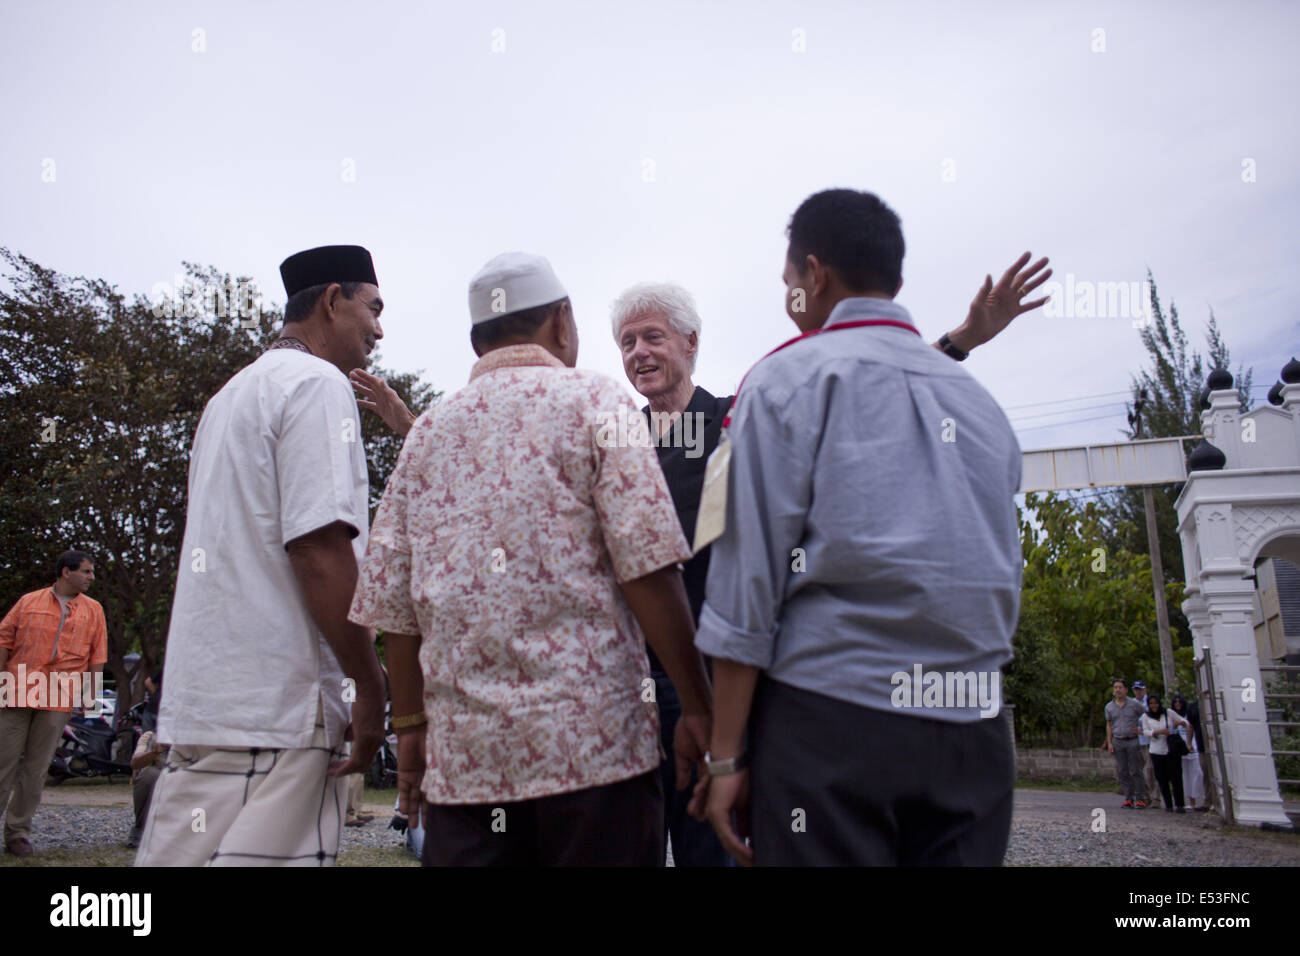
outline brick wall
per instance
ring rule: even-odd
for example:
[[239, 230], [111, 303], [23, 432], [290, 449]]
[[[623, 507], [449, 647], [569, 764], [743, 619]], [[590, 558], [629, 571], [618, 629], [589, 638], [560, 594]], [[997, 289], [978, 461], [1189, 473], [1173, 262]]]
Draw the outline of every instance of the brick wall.
[[1028, 749], [1016, 748], [1017, 778], [1049, 778], [1076, 779], [1100, 776], [1107, 779], [1116, 779], [1115, 763], [1113, 756], [1101, 748], [1086, 750]]

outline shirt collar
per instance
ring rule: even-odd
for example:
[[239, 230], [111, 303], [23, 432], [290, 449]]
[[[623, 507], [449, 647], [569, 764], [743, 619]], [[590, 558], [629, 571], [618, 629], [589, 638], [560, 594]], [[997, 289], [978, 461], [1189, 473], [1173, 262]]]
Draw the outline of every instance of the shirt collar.
[[[58, 601], [62, 600], [52, 585], [49, 589], [50, 594]], [[79, 594], [75, 594], [67, 598], [70, 605], [79, 595]]]
[[871, 319], [888, 319], [903, 322], [915, 327], [908, 310], [892, 300], [867, 297], [850, 297], [842, 300], [835, 305], [823, 327], [830, 327], [844, 322]]
[[[684, 411], [688, 413], [701, 413], [706, 423], [713, 419], [718, 401], [714, 396], [702, 387], [697, 385]], [[650, 404], [645, 404], [641, 410], [647, 417], [651, 414]]]
[[532, 343], [506, 346], [490, 351], [477, 361], [471, 370], [470, 382], [484, 374], [503, 368], [525, 366], [547, 366], [559, 368], [565, 367], [563, 362], [542, 346]]

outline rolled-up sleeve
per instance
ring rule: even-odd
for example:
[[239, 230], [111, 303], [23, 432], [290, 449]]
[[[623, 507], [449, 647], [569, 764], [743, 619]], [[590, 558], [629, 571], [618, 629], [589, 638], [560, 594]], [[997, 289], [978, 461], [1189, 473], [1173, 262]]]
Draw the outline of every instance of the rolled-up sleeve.
[[725, 531], [712, 545], [705, 601], [696, 635], [696, 646], [705, 654], [764, 669], [771, 665], [786, 587], [803, 537], [811, 495], [812, 466], [820, 425], [804, 414], [788, 394], [750, 383], [742, 392], [728, 434], [731, 445]]
[[366, 553], [360, 565], [358, 580], [348, 619], [357, 624], [399, 634], [416, 634], [420, 632], [412, 595], [412, 559], [407, 526], [407, 519], [411, 493], [409, 477], [413, 458], [417, 458], [425, 444], [421, 439], [424, 432], [417, 421], [400, 452], [398, 462], [387, 483], [370, 532]]
[[92, 668], [103, 667], [107, 661], [107, 640], [106, 621], [102, 607], [98, 604], [94, 608], [94, 632], [92, 637], [89, 664]]

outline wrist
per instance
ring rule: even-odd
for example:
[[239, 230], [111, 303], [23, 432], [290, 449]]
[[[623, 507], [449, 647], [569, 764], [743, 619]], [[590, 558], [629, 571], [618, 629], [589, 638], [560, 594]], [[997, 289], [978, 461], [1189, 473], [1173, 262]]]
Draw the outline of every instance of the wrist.
[[948, 333], [948, 339], [950, 343], [962, 351], [968, 354], [981, 343], [977, 341], [965, 322], [956, 329]]
[[748, 767], [747, 755], [742, 753], [732, 757], [723, 758], [710, 752], [705, 754], [706, 772], [711, 777], [726, 776], [741, 772]]
[[741, 757], [746, 751], [744, 739], [729, 739], [716, 737], [712, 740], [708, 753], [714, 761]]

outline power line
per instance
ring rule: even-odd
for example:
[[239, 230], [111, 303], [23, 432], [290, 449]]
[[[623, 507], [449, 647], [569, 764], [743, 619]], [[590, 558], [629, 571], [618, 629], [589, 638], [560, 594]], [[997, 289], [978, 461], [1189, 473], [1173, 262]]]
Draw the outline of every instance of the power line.
[[[1131, 396], [1131, 390], [1125, 390], [1107, 393], [1101, 393], [1070, 398], [1028, 403], [1021, 405], [1004, 407], [1005, 413], [1022, 409], [1042, 407], [1046, 405], [1063, 404], [1099, 398], [1113, 397], [1121, 395]], [[1270, 384], [1251, 384], [1250, 391], [1268, 390], [1273, 386]], [[1087, 408], [1100, 406], [1088, 406], [1079, 408], [1062, 410], [1062, 413], [1083, 410]], [[1103, 403], [1107, 404], [1119, 404], [1117, 403]]]
[[1045, 405], [1058, 404], [1104, 397], [1112, 397], [1118, 395], [1127, 395], [1131, 393], [1128, 390], [1108, 393], [1101, 393], [1096, 395], [1080, 396], [1073, 398], [1031, 403], [1023, 405], [1006, 407], [1003, 411], [1011, 411], [1026, 408], [1039, 407]]
[[1024, 416], [1010, 419], [1013, 423], [1057, 415], [1076, 413], [1080, 411], [1088, 411], [1125, 404], [1121, 403], [1111, 402], [1088, 406], [1081, 406], [1076, 408], [1064, 409], [1058, 412], [1048, 412]]
[[1012, 429], [1018, 433], [1024, 431], [1037, 430], [1047, 428], [1061, 427], [1069, 425], [1109, 419], [1118, 417], [1121, 413], [1116, 412], [1111, 414], [1080, 419], [1027, 427], [1020, 429]]

